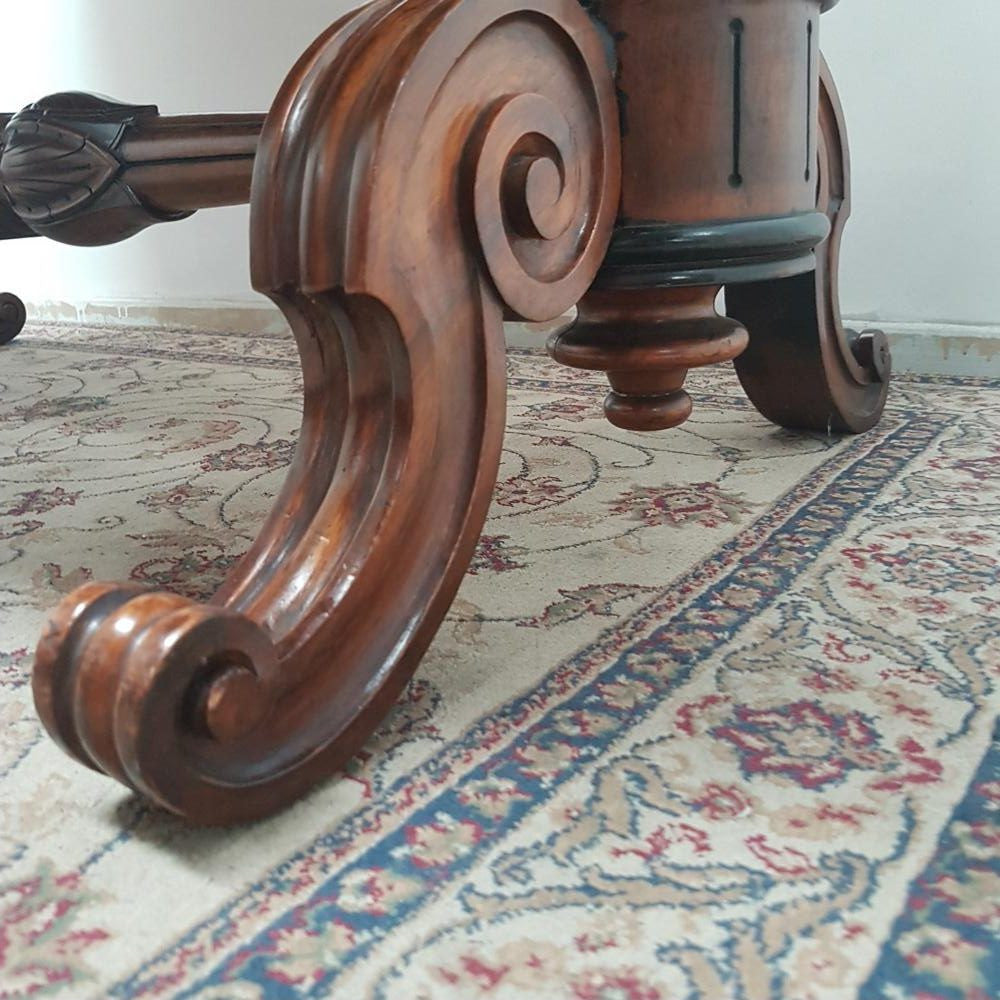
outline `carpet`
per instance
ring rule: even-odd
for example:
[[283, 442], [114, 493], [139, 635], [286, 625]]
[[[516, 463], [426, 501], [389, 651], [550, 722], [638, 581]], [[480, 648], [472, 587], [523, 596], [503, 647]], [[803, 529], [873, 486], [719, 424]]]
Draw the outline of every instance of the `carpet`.
[[319, 997], [424, 1000], [666, 1000], [670, 998], [985, 998], [1000, 995], [1000, 698], [1000, 383], [971, 380], [898, 380], [883, 425], [858, 439], [789, 433], [769, 426], [747, 403], [730, 369], [694, 374], [695, 419], [679, 431], [645, 437], [613, 429], [600, 418], [603, 381], [523, 351], [511, 353], [508, 438], [494, 504], [474, 562], [440, 635], [397, 709], [346, 772], [276, 819], [228, 832], [190, 829], [67, 759], [43, 736], [30, 704], [29, 668], [45, 609], [87, 579], [128, 579], [206, 597], [251, 539], [280, 484], [297, 435], [299, 378], [295, 351], [285, 338], [37, 326], [0, 354], [0, 999], [194, 997], [217, 1000]]

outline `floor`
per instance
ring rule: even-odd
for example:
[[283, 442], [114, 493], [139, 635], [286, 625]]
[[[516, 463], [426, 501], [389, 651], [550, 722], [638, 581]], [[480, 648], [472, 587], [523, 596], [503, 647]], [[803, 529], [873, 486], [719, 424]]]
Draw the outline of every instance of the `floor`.
[[695, 418], [682, 430], [647, 438], [613, 429], [601, 420], [602, 381], [512, 350], [507, 445], [491, 516], [463, 589], [406, 698], [347, 772], [280, 817], [247, 829], [194, 831], [64, 757], [42, 734], [30, 703], [30, 656], [48, 607], [88, 579], [130, 579], [207, 598], [254, 535], [295, 446], [298, 363], [284, 336], [34, 326], [0, 354], [0, 998], [297, 998], [665, 1000], [669, 998], [991, 997], [1000, 994], [1000, 695], [1000, 382], [970, 379], [900, 379], [881, 427], [854, 440], [782, 432], [755, 415], [728, 369], [694, 375]]

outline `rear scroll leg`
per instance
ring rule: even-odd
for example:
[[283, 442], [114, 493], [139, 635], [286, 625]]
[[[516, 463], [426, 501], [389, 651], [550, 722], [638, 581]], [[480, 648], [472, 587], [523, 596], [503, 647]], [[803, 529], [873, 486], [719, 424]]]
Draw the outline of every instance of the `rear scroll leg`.
[[819, 113], [820, 129], [818, 206], [830, 216], [832, 227], [830, 238], [816, 250], [816, 270], [792, 278], [726, 287], [727, 313], [750, 330], [750, 347], [734, 361], [741, 381], [752, 402], [765, 417], [784, 427], [829, 432], [863, 432], [877, 424], [885, 407], [891, 372], [891, 355], [887, 339], [881, 331], [867, 331], [859, 335], [843, 328], [840, 314], [838, 284], [840, 242], [850, 211], [850, 165], [844, 116], [831, 73], [824, 60], [821, 67]]
[[306, 384], [300, 443], [283, 493], [255, 545], [208, 605], [115, 585], [91, 585], [71, 595], [55, 613], [38, 649], [34, 679], [36, 705], [49, 731], [71, 755], [193, 821], [217, 824], [248, 820], [276, 811], [346, 763], [391, 707], [446, 614], [478, 538], [496, 476], [504, 426], [504, 311], [532, 320], [554, 319], [577, 302], [594, 278], [609, 243], [620, 188], [619, 137], [613, 82], [601, 41], [576, 0], [380, 0], [344, 18], [315, 43], [289, 76], [265, 124], [252, 185], [252, 272], [255, 286], [280, 304], [296, 335]]
[[10, 343], [22, 330], [26, 322], [26, 310], [22, 300], [10, 293], [0, 293], [0, 346]]

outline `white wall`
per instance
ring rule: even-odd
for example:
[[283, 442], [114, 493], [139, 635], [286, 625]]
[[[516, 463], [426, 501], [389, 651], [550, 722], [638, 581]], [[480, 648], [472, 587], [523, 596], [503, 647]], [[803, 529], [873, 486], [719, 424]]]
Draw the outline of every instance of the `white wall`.
[[[1000, 186], [996, 182], [1000, 153], [995, 103], [1000, 91], [1000, 4], [989, 0], [844, 0], [824, 20], [824, 47], [838, 79], [852, 129], [856, 213], [845, 245], [844, 304], [847, 314], [881, 320], [995, 324], [1000, 320]], [[295, 58], [330, 21], [352, 5], [351, 0], [45, 0], [14, 4], [7, 0], [0, 23], [6, 36], [31, 42], [5, 45], [0, 67], [0, 104], [12, 110], [59, 89], [88, 89], [126, 100], [158, 103], [164, 113], [265, 110]], [[31, 301], [157, 300], [165, 302], [254, 299], [248, 280], [246, 208], [205, 212], [183, 223], [158, 227], [119, 247], [81, 251], [38, 240], [0, 244], [0, 285]]]
[[[62, 0], [4, 1], [0, 13], [0, 30], [9, 38], [30, 38], [30, 44], [5, 44], [0, 64], [0, 104], [13, 111], [46, 94], [64, 90], [89, 90], [129, 102], [158, 104], [163, 114], [267, 111], [284, 77], [304, 50], [332, 21], [356, 4], [348, 0]], [[158, 300], [163, 301], [260, 299], [249, 286], [248, 245], [248, 208], [206, 211], [180, 223], [154, 227], [129, 241], [109, 248], [75, 249], [43, 240], [0, 242], [0, 290], [14, 291], [28, 302], [64, 301], [79, 305], [96, 300]]]

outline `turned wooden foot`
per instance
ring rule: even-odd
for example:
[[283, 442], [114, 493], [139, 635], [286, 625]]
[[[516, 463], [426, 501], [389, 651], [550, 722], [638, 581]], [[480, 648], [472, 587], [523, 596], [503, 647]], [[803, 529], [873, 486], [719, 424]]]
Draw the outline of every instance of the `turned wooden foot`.
[[573, 367], [607, 372], [612, 389], [605, 402], [605, 414], [611, 423], [625, 429], [640, 431], [664, 430], [681, 424], [691, 415], [693, 402], [683, 388], [688, 370], [731, 360], [744, 350], [748, 341], [747, 332], [737, 321], [719, 316], [714, 305], [718, 288], [706, 287], [592, 291], [580, 304], [578, 321], [567, 331], [553, 336], [549, 344], [550, 354], [560, 363]]
[[36, 705], [49, 731], [72, 756], [194, 821], [227, 824], [272, 813], [345, 764], [389, 711], [448, 610], [479, 537], [498, 467], [505, 415], [504, 312], [535, 320], [555, 318], [576, 303], [594, 278], [610, 240], [619, 186], [619, 131], [613, 83], [602, 41], [579, 4], [565, 0], [435, 0], [413, 4], [381, 0], [343, 18], [320, 38], [291, 72], [263, 128], [253, 176], [251, 241], [253, 283], [283, 308], [298, 341], [305, 383], [305, 413], [298, 448], [286, 487], [259, 539], [209, 604], [199, 605], [173, 595], [99, 583], [75, 592], [56, 612], [38, 649], [34, 678]]

